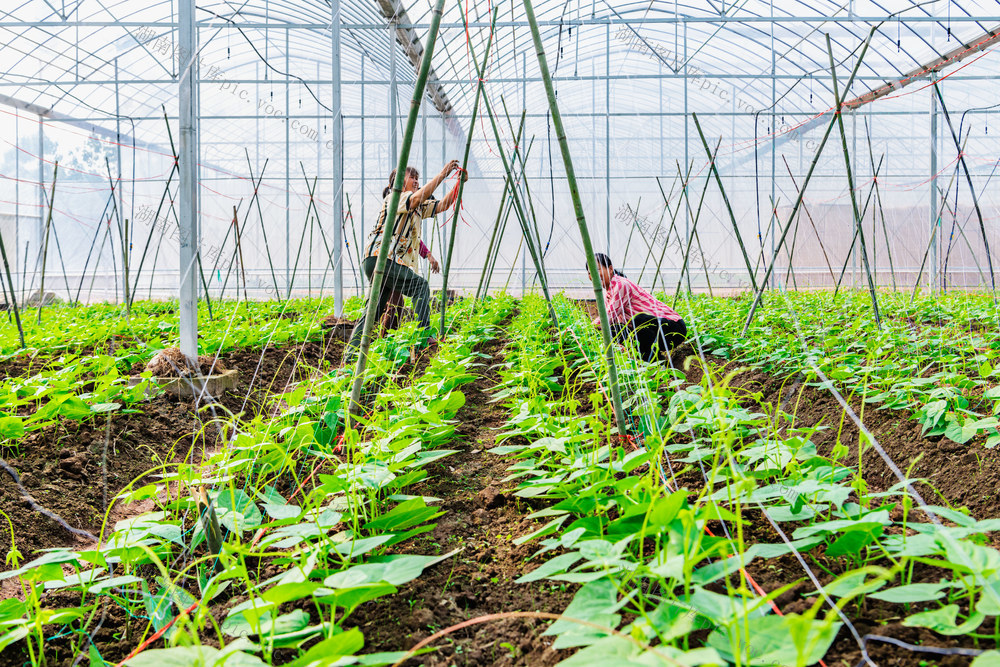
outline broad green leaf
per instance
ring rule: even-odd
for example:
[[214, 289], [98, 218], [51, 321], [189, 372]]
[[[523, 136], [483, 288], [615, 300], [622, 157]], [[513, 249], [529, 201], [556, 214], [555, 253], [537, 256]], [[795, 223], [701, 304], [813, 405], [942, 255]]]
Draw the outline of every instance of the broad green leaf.
[[[579, 589], [570, 604], [562, 613], [565, 617], [587, 622], [609, 629], [616, 629], [621, 619], [617, 612], [620, 607], [618, 600], [618, 590], [612, 581], [607, 578], [584, 585]], [[557, 649], [589, 645], [610, 633], [566, 620], [557, 620], [542, 635], [558, 635], [552, 646]]]
[[229, 667], [266, 667], [266, 663], [255, 657], [240, 651], [230, 652], [221, 652], [217, 649], [201, 645], [162, 649], [148, 649], [125, 662], [128, 667], [218, 667], [224, 666]]
[[318, 643], [297, 659], [288, 664], [288, 667], [326, 667], [338, 662], [345, 656], [352, 656], [364, 647], [364, 636], [358, 628], [353, 628], [335, 635]]
[[956, 624], [959, 607], [956, 603], [935, 609], [914, 614], [903, 620], [903, 625], [910, 627], [925, 627], [941, 634], [951, 636], [965, 634], [976, 630], [985, 618], [984, 613], [974, 612], [960, 625]]
[[604, 665], [610, 667], [675, 667], [679, 665], [694, 667], [704, 665], [719, 666], [723, 660], [713, 648], [699, 648], [687, 652], [672, 647], [659, 645], [654, 648], [645, 650], [623, 637], [612, 636], [601, 639], [558, 664], [557, 667], [592, 667]]
[[5, 438], [19, 438], [24, 436], [25, 432], [23, 421], [19, 416], [4, 416], [0, 418], [0, 437]]
[[439, 516], [444, 513], [435, 508], [427, 506], [423, 498], [418, 496], [400, 504], [390, 511], [367, 523], [364, 528], [372, 532], [393, 531], [402, 531]]
[[58, 414], [69, 419], [76, 420], [84, 419], [92, 414], [91, 408], [83, 400], [76, 396], [70, 396], [67, 397], [59, 403]]
[[262, 516], [260, 511], [249, 496], [242, 489], [220, 491], [215, 497], [215, 504], [219, 517], [219, 524], [233, 532], [241, 533], [244, 531], [258, 528], [262, 522]]
[[883, 533], [883, 526], [867, 522], [861, 522], [855, 527], [849, 528], [828, 547], [824, 553], [828, 556], [833, 557], [858, 554], [862, 549], [876, 540]]
[[944, 597], [944, 591], [953, 585], [949, 582], [939, 584], [923, 583], [912, 584], [896, 587], [870, 594], [870, 597], [887, 602], [900, 604], [935, 600]]
[[827, 624], [820, 621], [812, 621], [797, 614], [788, 614], [784, 616], [774, 615], [751, 617], [717, 629], [710, 634], [707, 641], [708, 645], [716, 649], [723, 658], [735, 663], [738, 655], [741, 664], [767, 666], [780, 665], [811, 665], [825, 655], [840, 628], [840, 623]]
[[1000, 651], [994, 650], [989, 650], [975, 658], [969, 667], [1000, 667]]
[[555, 557], [544, 563], [532, 571], [514, 581], [519, 584], [528, 583], [542, 579], [558, 573], [565, 572], [575, 563], [580, 560], [581, 556], [579, 552], [569, 552]]
[[324, 581], [324, 585], [333, 588], [350, 588], [382, 582], [398, 586], [418, 578], [425, 569], [454, 555], [457, 550], [439, 557], [412, 555], [393, 555], [373, 558], [366, 562], [329, 576]]

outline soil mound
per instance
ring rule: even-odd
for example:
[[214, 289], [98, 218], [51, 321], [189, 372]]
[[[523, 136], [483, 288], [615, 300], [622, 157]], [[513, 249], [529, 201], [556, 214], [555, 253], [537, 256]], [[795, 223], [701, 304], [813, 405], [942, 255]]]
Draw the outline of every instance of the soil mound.
[[159, 352], [147, 363], [145, 370], [151, 372], [154, 377], [165, 378], [217, 375], [229, 370], [213, 355], [199, 355], [198, 360], [198, 369], [192, 368], [188, 360], [178, 347], [164, 349]]

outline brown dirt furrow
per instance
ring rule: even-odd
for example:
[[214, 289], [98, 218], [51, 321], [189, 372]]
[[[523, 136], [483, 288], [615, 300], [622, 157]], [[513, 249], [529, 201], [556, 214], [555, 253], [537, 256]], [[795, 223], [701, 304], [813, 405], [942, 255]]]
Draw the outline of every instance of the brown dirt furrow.
[[[571, 600], [574, 589], [543, 582], [520, 585], [513, 581], [535, 566], [525, 561], [538, 548], [532, 544], [516, 546], [512, 541], [539, 528], [542, 523], [524, 517], [532, 511], [510, 492], [511, 485], [501, 484], [511, 461], [486, 453], [508, 416], [503, 406], [489, 403], [489, 390], [499, 379], [495, 371], [482, 369], [481, 377], [463, 387], [467, 402], [456, 417], [462, 421], [457, 430], [462, 439], [449, 445], [461, 451], [430, 467], [428, 478], [409, 492], [442, 498], [440, 508], [446, 512], [431, 532], [400, 545], [402, 553], [443, 554], [461, 547], [460, 553], [424, 572], [422, 576], [401, 588], [398, 594], [362, 606], [351, 619], [366, 636], [366, 651], [406, 650], [436, 631], [479, 616], [510, 611], [538, 611], [561, 613]], [[551, 638], [539, 636], [548, 622], [525, 619], [510, 619], [464, 628], [434, 643], [438, 650], [407, 663], [432, 667], [476, 665], [552, 665], [565, 657], [550, 648]], [[504, 340], [493, 340], [478, 350], [490, 355], [489, 365], [502, 361]]]
[[[967, 506], [977, 518], [991, 518], [1000, 514], [1000, 503], [975, 491], [976, 484], [987, 484], [991, 490], [1000, 476], [1000, 464], [990, 464], [996, 457], [984, 458], [981, 466], [971, 454], [973, 445], [956, 445], [941, 438], [921, 438], [920, 426], [904, 411], [874, 410], [869, 404], [862, 414], [860, 401], [853, 400], [852, 407], [894, 461], [905, 471], [915, 461], [910, 477], [925, 477], [953, 504]], [[778, 406], [795, 415], [795, 426], [827, 425], [832, 428], [817, 432], [812, 438], [821, 455], [828, 455], [838, 440], [849, 449], [841, 464], [858, 466], [858, 430], [829, 390], [805, 386], [795, 375], [783, 377], [748, 368], [734, 374], [730, 386], [745, 393], [741, 405], [772, 414]], [[995, 648], [996, 642], [980, 642], [977, 647], [969, 637], [945, 637], [926, 629], [903, 627], [901, 620], [918, 609], [866, 598], [859, 604], [851, 604], [844, 610], [859, 635], [873, 634], [890, 637], [921, 646], [948, 648]], [[782, 557], [749, 563], [747, 571], [765, 591], [771, 591], [796, 581], [794, 586], [774, 600], [784, 613], [805, 613], [817, 599], [811, 593], [816, 589], [793, 554]], [[911, 653], [888, 643], [870, 642], [869, 654], [879, 665], [897, 667], [957, 667], [969, 664], [969, 657]], [[861, 471], [870, 492], [883, 491], [899, 481], [873, 447], [867, 446], [861, 454]], [[845, 626], [823, 660], [831, 667], [852, 667], [861, 661], [861, 652], [852, 634]], [[823, 586], [852, 567], [845, 559], [824, 556], [822, 545], [803, 555]], [[744, 536], [748, 544], [759, 542], [778, 543], [782, 540], [759, 510], [745, 510]], [[912, 582], [936, 582], [945, 572], [933, 567], [918, 565], [914, 571]], [[927, 483], [917, 487], [928, 502], [941, 504], [941, 500]], [[686, 373], [688, 382], [699, 383], [703, 375], [699, 364], [691, 364]], [[718, 363], [714, 375], [717, 379], [741, 365]], [[687, 347], [674, 353], [675, 364], [694, 353]], [[686, 477], [693, 489], [701, 485], [700, 475]], [[786, 524], [782, 528], [789, 533], [795, 526]], [[893, 510], [893, 518], [901, 519], [901, 512]], [[733, 576], [732, 586], [741, 584]]]
[[[112, 413], [109, 432], [106, 418], [96, 417], [86, 422], [63, 420], [58, 424], [26, 435], [16, 447], [0, 447], [0, 454], [19, 474], [24, 487], [41, 506], [62, 517], [70, 526], [98, 534], [103, 523], [105, 480], [109, 501], [131, 482], [162, 465], [186, 460], [198, 462], [205, 446], [214, 447], [213, 432], [208, 429], [209, 443], [192, 436], [200, 428], [193, 401], [164, 395], [137, 406], [143, 412], [130, 414]], [[237, 350], [219, 356], [223, 363], [240, 371], [238, 387], [219, 400], [226, 410], [251, 414], [274, 402], [273, 394], [283, 392], [289, 383], [304, 379], [316, 368], [327, 368], [339, 362], [343, 344], [337, 341], [325, 346], [312, 342], [262, 350]], [[67, 546], [80, 547], [83, 543], [55, 522], [31, 509], [8, 474], [0, 472], [0, 509], [10, 517], [18, 549], [24, 559], [32, 559], [38, 549]], [[11, 532], [5, 524], [0, 532], [0, 553], [6, 555], [11, 548]], [[10, 567], [0, 561], [0, 571]], [[112, 513], [111, 524], [120, 516]]]

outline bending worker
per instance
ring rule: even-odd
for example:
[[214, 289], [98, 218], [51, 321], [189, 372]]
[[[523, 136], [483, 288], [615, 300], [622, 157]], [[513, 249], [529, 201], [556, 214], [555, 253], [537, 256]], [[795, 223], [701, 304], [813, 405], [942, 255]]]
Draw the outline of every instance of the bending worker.
[[[423, 187], [419, 186], [419, 172], [412, 167], [407, 167], [402, 191], [394, 217], [393, 237], [379, 295], [375, 322], [379, 320], [391, 295], [395, 292], [412, 298], [417, 319], [421, 328], [430, 329], [429, 284], [417, 271], [418, 258], [421, 254], [421, 219], [432, 217], [451, 208], [458, 197], [459, 183], [440, 201], [433, 199], [433, 192], [451, 173], [461, 170], [458, 160], [451, 160], [443, 170]], [[393, 170], [386, 188], [379, 217], [368, 239], [363, 267], [365, 275], [372, 280], [382, 240], [396, 172]], [[355, 326], [347, 346], [349, 352], [359, 348], [364, 326], [363, 317]], [[428, 255], [432, 268], [438, 265], [434, 258]], [[437, 341], [432, 336], [428, 345], [436, 345]], [[462, 181], [467, 180], [467, 174], [463, 172]]]
[[[604, 292], [604, 299], [614, 342], [623, 343], [630, 338], [637, 343], [641, 358], [646, 361], [654, 361], [660, 352], [667, 352], [685, 340], [687, 333], [686, 324], [678, 313], [615, 269], [608, 255], [596, 252], [595, 256]], [[600, 327], [600, 319], [595, 317], [594, 323]]]

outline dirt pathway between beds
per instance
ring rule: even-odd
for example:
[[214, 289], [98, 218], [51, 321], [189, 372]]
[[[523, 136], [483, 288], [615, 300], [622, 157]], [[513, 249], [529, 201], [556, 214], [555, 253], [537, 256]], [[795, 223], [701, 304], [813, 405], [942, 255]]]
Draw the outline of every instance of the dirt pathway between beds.
[[[513, 581], [536, 566], [525, 561], [538, 548], [532, 543], [517, 547], [512, 541], [537, 529], [542, 523], [525, 517], [534, 509], [510, 493], [511, 483], [502, 482], [512, 461], [487, 453], [509, 415], [500, 404], [490, 403], [490, 390], [500, 379], [492, 366], [503, 361], [506, 338], [502, 336], [481, 346], [477, 351], [490, 355], [485, 367], [474, 369], [480, 376], [462, 389], [467, 401], [457, 414], [459, 438], [448, 446], [462, 451], [428, 467], [429, 478], [408, 492], [443, 499], [438, 506], [446, 512], [431, 532], [400, 545], [402, 553], [441, 554], [462, 548], [455, 556], [425, 571], [421, 577], [401, 587], [399, 593], [362, 606], [352, 618], [366, 637], [366, 652], [404, 650], [440, 629], [483, 615], [509, 611], [542, 611], [562, 613], [576, 589], [543, 582], [520, 585]], [[552, 665], [567, 657], [549, 648], [553, 638], [539, 636], [548, 622], [525, 619], [510, 619], [465, 628], [434, 643], [440, 650], [407, 662], [432, 667], [475, 665]]]

